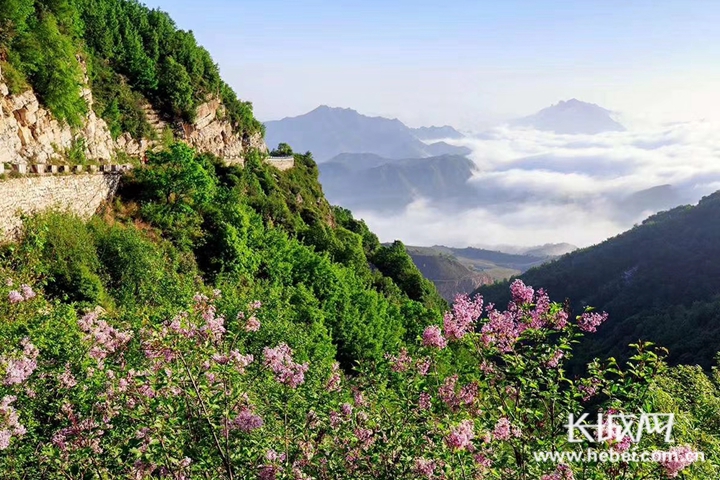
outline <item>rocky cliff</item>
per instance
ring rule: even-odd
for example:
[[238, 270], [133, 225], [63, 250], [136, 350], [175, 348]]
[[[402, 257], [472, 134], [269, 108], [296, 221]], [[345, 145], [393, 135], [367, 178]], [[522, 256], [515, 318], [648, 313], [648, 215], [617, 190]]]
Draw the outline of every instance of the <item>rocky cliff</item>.
[[[65, 153], [78, 145], [84, 147], [86, 158], [107, 164], [119, 151], [134, 157], [141, 157], [147, 150], [156, 146], [156, 142], [144, 139], [138, 141], [126, 133], [113, 140], [106, 122], [95, 114], [92, 108], [93, 100], [90, 88], [84, 88], [82, 94], [89, 108], [81, 129], [74, 129], [56, 120], [48, 110], [43, 108], [34, 92], [29, 90], [17, 95], [11, 95], [0, 71], [0, 163], [18, 164], [41, 163], [65, 163]], [[198, 107], [197, 118], [194, 124], [172, 126], [176, 137], [184, 140], [199, 151], [215, 154], [230, 163], [242, 163], [246, 152], [255, 148], [267, 153], [267, 148], [261, 134], [242, 137], [234, 132], [229, 122], [223, 118], [224, 107], [218, 99], [210, 99]], [[158, 118], [149, 104], [146, 111], [146, 116]], [[160, 123], [158, 128], [164, 127], [165, 123]]]

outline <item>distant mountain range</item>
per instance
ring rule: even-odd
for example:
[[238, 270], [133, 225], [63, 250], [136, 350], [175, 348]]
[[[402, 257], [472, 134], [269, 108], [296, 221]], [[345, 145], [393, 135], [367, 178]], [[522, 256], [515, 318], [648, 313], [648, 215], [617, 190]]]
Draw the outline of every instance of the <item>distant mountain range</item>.
[[541, 110], [535, 114], [509, 122], [511, 126], [528, 127], [543, 131], [549, 131], [561, 134], [594, 134], [613, 131], [622, 131], [626, 129], [611, 117], [612, 112], [597, 105], [580, 101], [574, 98], [567, 101], [561, 101], [557, 104]]
[[390, 159], [421, 158], [442, 155], [466, 155], [472, 152], [468, 148], [455, 146], [443, 142], [427, 145], [422, 139], [462, 138], [461, 134], [451, 127], [431, 127], [416, 129], [409, 128], [399, 120], [365, 116], [352, 109], [321, 106], [306, 114], [265, 123], [266, 131], [266, 142], [271, 148], [282, 142], [287, 143], [297, 152], [311, 151], [316, 162], [321, 163], [343, 153], [373, 153]]
[[423, 275], [434, 283], [441, 295], [448, 301], [452, 301], [457, 293], [469, 293], [481, 286], [512, 277], [551, 260], [556, 257], [543, 255], [538, 256], [515, 254], [509, 254], [497, 251], [473, 248], [456, 248], [441, 246], [426, 247], [406, 246], [408, 252], [416, 265]]
[[458, 208], [471, 201], [478, 191], [466, 182], [473, 175], [474, 163], [465, 157], [457, 155], [444, 155], [425, 158], [389, 159], [373, 154], [341, 154], [326, 162], [319, 165], [321, 183], [329, 201], [353, 210], [395, 211], [400, 210], [419, 197], [431, 200], [436, 207], [448, 204]]

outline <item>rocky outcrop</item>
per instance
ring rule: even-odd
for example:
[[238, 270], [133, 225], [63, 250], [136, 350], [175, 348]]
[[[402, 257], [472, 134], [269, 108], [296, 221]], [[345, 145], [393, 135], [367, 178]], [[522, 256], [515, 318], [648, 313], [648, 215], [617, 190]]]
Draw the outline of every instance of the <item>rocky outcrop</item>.
[[0, 239], [15, 238], [20, 233], [21, 221], [21, 214], [29, 214], [55, 207], [64, 211], [69, 211], [83, 218], [88, 218], [94, 214], [102, 203], [113, 196], [118, 186], [121, 176], [117, 171], [112, 173], [90, 173], [59, 175], [31, 176], [4, 180], [0, 182]]
[[189, 144], [200, 151], [212, 153], [230, 163], [244, 163], [244, 153], [251, 149], [258, 149], [264, 153], [268, 151], [261, 134], [250, 135], [243, 137], [234, 132], [230, 123], [225, 118], [225, 108], [219, 99], [213, 98], [200, 105], [197, 110], [196, 120], [194, 124], [183, 124], [182, 129], [182, 138]]
[[[67, 151], [82, 140], [87, 158], [105, 164], [119, 151], [134, 157], [142, 157], [146, 151], [157, 146], [159, 142], [146, 139], [136, 140], [128, 132], [114, 140], [105, 121], [97, 117], [92, 108], [93, 102], [91, 89], [84, 87], [81, 94], [88, 105], [88, 113], [84, 119], [82, 128], [75, 129], [55, 119], [47, 109], [43, 108], [33, 91], [29, 90], [17, 95], [11, 95], [0, 71], [0, 163], [19, 164], [62, 162]], [[198, 107], [196, 122], [180, 126], [172, 125], [176, 138], [183, 140], [201, 152], [211, 153], [225, 159], [229, 163], [243, 163], [245, 154], [251, 149], [257, 149], [267, 154], [267, 148], [261, 134], [242, 136], [234, 132], [230, 122], [224, 119], [225, 109], [220, 100], [213, 97]], [[144, 107], [146, 117], [156, 133], [160, 139], [168, 125], [149, 104]]]
[[[72, 148], [75, 141], [84, 140], [87, 157], [103, 162], [110, 160], [115, 149], [115, 145], [106, 123], [97, 117], [90, 107], [81, 129], [74, 131], [71, 127], [56, 120], [48, 110], [42, 107], [33, 91], [29, 90], [17, 95], [10, 95], [6, 84], [2, 82], [2, 77], [0, 72], [0, 162], [16, 164], [37, 163], [49, 163], [55, 160], [60, 161], [63, 157], [63, 153]], [[92, 106], [92, 94], [86, 87], [81, 93], [88, 105]]]

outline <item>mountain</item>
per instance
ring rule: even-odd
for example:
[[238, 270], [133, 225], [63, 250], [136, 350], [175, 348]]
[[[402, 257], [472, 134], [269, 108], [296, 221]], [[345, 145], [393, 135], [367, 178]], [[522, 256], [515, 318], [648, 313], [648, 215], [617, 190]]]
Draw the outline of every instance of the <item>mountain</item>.
[[630, 218], [636, 218], [644, 213], [655, 212], [669, 209], [688, 202], [688, 199], [676, 188], [669, 184], [665, 184], [632, 193], [618, 202], [618, 211], [623, 216]]
[[424, 277], [433, 282], [439, 293], [449, 302], [453, 300], [458, 293], [470, 293], [481, 285], [494, 282], [490, 275], [474, 271], [452, 255], [431, 247], [423, 247], [407, 246], [406, 248], [413, 261]]
[[411, 129], [412, 133], [418, 138], [422, 140], [456, 139], [460, 139], [466, 137], [451, 126], [446, 125], [439, 127], [435, 126], [414, 128]]
[[[593, 340], [584, 344], [584, 359], [600, 355], [628, 356], [627, 345], [641, 338], [669, 348], [672, 361], [682, 363], [699, 363], [706, 367], [710, 366], [720, 343], [720, 261], [720, 196], [718, 192], [704, 198], [695, 206], [683, 206], [651, 216], [635, 228], [595, 246], [575, 251], [547, 264], [532, 269], [519, 276], [528, 284], [545, 288], [554, 300], [572, 299], [575, 313], [589, 305], [608, 312], [610, 316]], [[491, 301], [505, 303], [509, 297], [502, 291], [507, 288], [507, 283], [480, 287], [478, 291]]]
[[476, 194], [476, 190], [467, 183], [474, 170], [474, 163], [463, 156], [447, 155], [425, 158], [393, 159], [384, 158], [373, 154], [341, 154], [327, 162], [320, 164], [320, 179], [327, 198], [332, 202], [353, 210], [395, 210], [402, 209], [417, 198], [422, 197], [439, 204], [450, 202], [460, 204], [466, 202]]
[[509, 122], [511, 126], [528, 127], [544, 131], [549, 131], [561, 134], [594, 134], [612, 131], [622, 131], [626, 129], [611, 117], [612, 112], [594, 104], [583, 102], [573, 98], [567, 101], [563, 101], [539, 111], [535, 114]]
[[567, 243], [550, 243], [542, 245], [526, 247], [528, 246], [498, 245], [489, 247], [487, 246], [482, 247], [478, 246], [476, 248], [501, 252], [516, 255], [525, 255], [537, 257], [558, 257], [571, 252], [577, 250], [577, 246]]
[[437, 245], [432, 247], [424, 247], [408, 246], [407, 250], [416, 265], [423, 275], [434, 283], [437, 289], [446, 300], [452, 301], [457, 293], [469, 293], [479, 286], [501, 281], [522, 273], [533, 267], [549, 261], [554, 257], [547, 256], [541, 257], [529, 255], [511, 254], [495, 251], [473, 248], [456, 248]]
[[326, 106], [321, 106], [303, 115], [266, 122], [266, 141], [268, 145], [274, 146], [281, 142], [288, 143], [296, 151], [302, 152], [311, 151], [317, 162], [324, 162], [342, 153], [372, 153], [391, 159], [428, 157], [435, 155], [454, 154], [465, 155], [469, 152], [467, 148], [454, 146], [441, 142], [431, 147], [419, 139], [410, 128], [397, 119], [365, 116], [350, 108], [334, 108]]

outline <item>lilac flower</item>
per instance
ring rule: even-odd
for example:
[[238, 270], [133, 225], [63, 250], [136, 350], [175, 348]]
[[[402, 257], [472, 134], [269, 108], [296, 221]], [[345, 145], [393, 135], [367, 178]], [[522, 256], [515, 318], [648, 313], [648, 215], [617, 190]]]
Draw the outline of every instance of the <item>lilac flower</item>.
[[604, 312], [601, 314], [594, 312], [585, 312], [579, 317], [578, 322], [579, 328], [583, 331], [592, 333], [596, 331], [598, 326], [607, 320], [608, 314]]
[[482, 313], [483, 309], [483, 299], [479, 296], [471, 300], [469, 296], [465, 294], [460, 294], [455, 297], [452, 311], [446, 312], [443, 319], [444, 333], [447, 338], [451, 340], [458, 340], [464, 337], [465, 334], [473, 330], [475, 323]]
[[493, 463], [491, 459], [482, 454], [477, 454], [474, 458], [479, 467], [480, 467], [481, 471], [484, 471], [492, 467]]
[[235, 419], [232, 420], [231, 424], [231, 428], [236, 428], [246, 433], [253, 431], [262, 427], [264, 423], [261, 417], [254, 414], [247, 408], [243, 408]]
[[10, 405], [17, 400], [15, 396], [4, 396], [0, 402], [0, 450], [4, 450], [9, 447], [10, 441], [13, 436], [20, 437], [26, 433], [25, 427], [19, 423], [19, 415], [16, 409]]
[[35, 298], [36, 294], [33, 290], [29, 285], [23, 284], [21, 287], [22, 294], [25, 300], [29, 300]]
[[430, 369], [431, 365], [431, 358], [429, 357], [425, 357], [417, 362], [416, 364], [416, 368], [418, 372], [421, 376], [426, 376], [428, 373]]
[[497, 422], [494, 428], [492, 437], [496, 440], [500, 440], [503, 441], [508, 440], [513, 437], [519, 437], [523, 434], [520, 429], [512, 426], [508, 418], [502, 416]]
[[9, 301], [11, 304], [15, 304], [20, 303], [24, 301], [24, 298], [21, 293], [15, 290], [9, 292], [8, 297]]
[[556, 469], [554, 473], [547, 475], [543, 475], [540, 480], [574, 480], [574, 475], [572, 471], [569, 466], [563, 464], [559, 464]]
[[556, 350], [550, 358], [545, 362], [545, 366], [549, 368], [557, 368], [559, 364], [559, 361], [563, 358], [564, 354], [562, 350]]
[[39, 353], [36, 347], [26, 338], [21, 341], [23, 348], [23, 353], [17, 358], [0, 358], [0, 365], [4, 364], [6, 372], [3, 383], [6, 385], [16, 385], [23, 382], [34, 372], [37, 367], [37, 358]]
[[245, 330], [248, 332], [256, 332], [260, 329], [261, 325], [260, 321], [254, 316], [252, 316], [246, 321]]
[[658, 458], [658, 462], [663, 468], [667, 476], [671, 478], [676, 478], [680, 473], [680, 472], [699, 459], [696, 453], [690, 446], [684, 445], [686, 446], [677, 446], [672, 448], [668, 451], [663, 453], [662, 457]]
[[407, 348], [402, 348], [398, 356], [387, 354], [385, 356], [391, 363], [391, 370], [395, 372], [404, 372], [408, 369], [412, 362], [412, 358], [408, 354]]
[[433, 478], [436, 467], [436, 462], [432, 460], [428, 460], [422, 457], [420, 457], [415, 459], [413, 470], [416, 474], [423, 476], [428, 479]]
[[520, 306], [527, 304], [532, 304], [534, 296], [534, 291], [532, 287], [526, 286], [522, 280], [517, 279], [511, 284], [510, 288], [512, 296], [512, 302]]
[[341, 377], [339, 371], [339, 363], [334, 362], [332, 367], [332, 371], [330, 376], [326, 384], [326, 390], [329, 392], [335, 392], [340, 390]]
[[512, 351], [515, 344], [519, 338], [521, 332], [519, 329], [512, 312], [500, 312], [493, 310], [488, 315], [488, 322], [484, 324], [481, 330], [483, 342], [487, 345], [494, 345], [502, 352], [506, 353]]
[[71, 371], [70, 372], [69, 364], [66, 364], [64, 372], [58, 377], [62, 386], [68, 389], [75, 387], [77, 384], [77, 382]]
[[454, 450], [459, 450], [468, 449], [472, 444], [472, 440], [474, 437], [474, 423], [470, 420], [465, 420], [459, 424], [456, 428], [452, 429], [449, 435], [445, 439], [447, 445]]
[[434, 325], [425, 328], [423, 334], [423, 338], [422, 342], [424, 346], [437, 348], [442, 349], [447, 346], [447, 340], [443, 336], [439, 327]]
[[418, 404], [419, 411], [420, 410], [429, 410], [431, 407], [431, 396], [427, 393], [421, 393], [419, 397]]
[[275, 349], [266, 347], [263, 352], [265, 366], [269, 368], [274, 372], [276, 381], [294, 388], [305, 382], [304, 375], [310, 367], [307, 363], [299, 364], [293, 361], [292, 354], [292, 350], [284, 343], [280, 343]]

